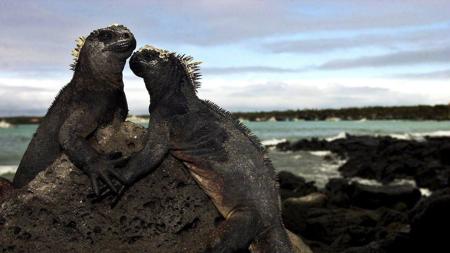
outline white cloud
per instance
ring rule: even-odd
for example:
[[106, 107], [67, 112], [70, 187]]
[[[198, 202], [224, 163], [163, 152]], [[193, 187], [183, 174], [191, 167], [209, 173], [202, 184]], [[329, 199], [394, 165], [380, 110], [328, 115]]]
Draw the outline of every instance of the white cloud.
[[207, 80], [203, 86], [207, 89], [204, 93], [200, 89], [200, 96], [209, 99], [230, 110], [263, 110], [309, 108], [332, 108], [377, 105], [408, 105], [449, 103], [450, 88], [445, 81], [431, 81], [380, 79], [329, 79], [307, 80], [290, 80], [277, 82], [264, 80], [254, 81], [232, 81], [216, 79]]
[[[207, 79], [203, 81], [202, 87], [199, 91], [199, 96], [204, 99], [209, 99], [229, 110], [236, 111], [311, 108], [334, 108], [356, 106], [383, 105], [447, 104], [450, 100], [450, 87], [445, 80], [397, 79], [330, 79], [270, 81], [266, 80], [247, 81], [234, 81], [219, 79]], [[35, 80], [11, 78], [0, 78], [0, 84], [8, 83], [12, 85], [0, 85], [0, 115], [43, 114], [51, 103], [59, 90], [65, 82], [61, 80]], [[148, 114], [149, 97], [142, 80], [134, 77], [125, 77], [125, 89], [131, 114]]]
[[[202, 0], [194, 1], [82, 1], [75, 3], [24, 0], [0, 2], [0, 21], [2, 28], [2, 40], [0, 44], [0, 114], [33, 114], [45, 112], [59, 89], [69, 82], [71, 73], [67, 68], [71, 61], [70, 51], [73, 47], [75, 38], [94, 29], [116, 22], [127, 24], [135, 34], [139, 45], [151, 43], [174, 47], [183, 51], [187, 48], [197, 52], [196, 56], [209, 55], [204, 73], [207, 78], [200, 92], [201, 97], [210, 99], [230, 110], [256, 110], [337, 107], [343, 106], [425, 104], [447, 103], [450, 96], [448, 81], [448, 69], [449, 57], [448, 39], [449, 17], [450, 1], [436, 0], [375, 1], [371, 0], [328, 1], [322, 0], [313, 1], [237, 0], [223, 2]], [[125, 75], [125, 87], [131, 113], [146, 113], [149, 99], [142, 80]], [[377, 75], [387, 78], [372, 79], [373, 73], [358, 67], [376, 67]], [[329, 54], [297, 55], [298, 52], [327, 50]], [[268, 41], [273, 42], [271, 51], [264, 47]], [[383, 47], [381, 51], [369, 51], [369, 47]], [[409, 73], [394, 76], [410, 66]], [[301, 80], [301, 75], [316, 78], [311, 80]], [[295, 39], [294, 43], [282, 45], [287, 39]], [[367, 47], [347, 54], [347, 49], [361, 48]], [[228, 78], [241, 78], [236, 81], [223, 80]], [[250, 75], [261, 80], [248, 80]], [[376, 34], [365, 38], [363, 34]], [[351, 76], [356, 78], [341, 78], [341, 76]], [[333, 79], [324, 78], [336, 74]]]

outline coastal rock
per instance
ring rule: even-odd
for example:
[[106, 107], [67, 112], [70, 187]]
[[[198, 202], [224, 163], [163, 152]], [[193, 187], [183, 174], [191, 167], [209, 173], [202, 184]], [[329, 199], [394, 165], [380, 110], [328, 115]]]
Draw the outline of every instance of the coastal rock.
[[302, 205], [292, 205], [295, 203], [285, 203], [284, 208], [283, 216], [286, 227], [298, 233], [301, 233], [307, 243], [315, 253], [345, 252], [347, 253], [384, 252], [388, 253], [399, 252], [409, 248], [410, 241], [408, 220], [406, 214], [389, 209], [369, 210], [357, 208], [322, 208], [310, 207]]
[[4, 198], [5, 199], [13, 190], [13, 187], [11, 182], [8, 180], [4, 178], [0, 177], [0, 204]]
[[386, 253], [409, 252], [417, 252], [410, 245], [409, 237], [404, 234], [395, 234], [389, 238], [379, 241], [372, 242], [366, 245], [357, 247], [351, 247], [343, 251], [343, 253]]
[[[342, 249], [355, 245], [364, 245], [370, 243], [381, 228], [377, 227], [376, 212], [354, 209], [337, 209], [315, 208], [293, 208], [284, 210], [284, 219], [286, 227], [296, 233], [301, 233], [306, 240], [313, 241], [317, 241], [329, 245], [333, 245]], [[314, 249], [314, 244], [309, 244]]]
[[282, 171], [278, 173], [279, 184], [280, 186], [280, 194], [282, 199], [285, 199], [293, 197], [300, 197], [305, 196], [311, 193], [317, 192], [318, 190], [314, 182], [307, 182], [303, 177], [295, 175], [286, 171]]
[[420, 200], [421, 196], [420, 190], [413, 186], [407, 184], [403, 185], [389, 185], [385, 186], [373, 185], [367, 185], [356, 182], [351, 182], [346, 179], [340, 178], [332, 179], [326, 185], [325, 190], [329, 198], [329, 205], [336, 207], [348, 207], [350, 206], [368, 209], [377, 209], [382, 207], [386, 207], [394, 209], [410, 209]]
[[390, 183], [397, 179], [414, 179], [418, 187], [433, 190], [437, 190], [446, 188], [450, 186], [449, 178], [450, 176], [450, 137], [430, 137], [415, 139], [398, 139], [387, 136], [383, 137], [371, 136], [358, 136], [346, 135], [346, 137], [329, 141], [315, 138], [308, 140], [300, 140], [292, 143], [288, 142], [279, 143], [276, 147], [280, 151], [319, 150], [328, 150], [346, 159], [346, 163], [339, 168], [340, 173], [347, 178], [357, 177], [376, 180], [384, 184]]
[[[115, 207], [110, 208], [111, 198], [107, 198], [101, 201], [96, 201], [87, 194], [91, 192], [89, 179], [63, 155], [48, 168], [37, 176], [28, 186], [13, 193], [0, 206], [0, 252], [7, 252], [168, 252], [202, 252], [207, 244], [208, 236], [222, 218], [209, 199], [185, 171], [181, 163], [171, 158], [166, 159], [157, 170], [126, 191]], [[125, 156], [142, 149], [145, 129], [131, 123], [125, 123], [120, 126], [101, 129], [90, 140], [98, 150], [105, 153], [122, 152]]]
[[299, 208], [297, 209], [312, 207], [324, 207], [326, 204], [328, 196], [322, 193], [317, 192], [301, 197], [292, 197], [287, 199], [283, 201], [283, 205], [285, 209], [291, 207], [289, 206], [293, 206], [293, 208]]
[[354, 183], [353, 192], [351, 196], [351, 201], [354, 206], [370, 209], [375, 209], [381, 207], [385, 207], [398, 208], [404, 205], [407, 209], [411, 208], [420, 200], [421, 196], [419, 189], [410, 185], [403, 185], [381, 186], [365, 185], [358, 183]]
[[411, 213], [411, 241], [417, 252], [448, 252], [450, 248], [448, 244], [448, 237], [450, 225], [450, 191], [448, 188], [447, 190], [434, 193], [432, 196], [421, 201]]
[[339, 207], [349, 207], [351, 203], [351, 195], [353, 191], [353, 187], [352, 186], [347, 179], [341, 178], [333, 178], [328, 181], [328, 182], [325, 187], [325, 190], [327, 193], [329, 200], [328, 202], [330, 206]]

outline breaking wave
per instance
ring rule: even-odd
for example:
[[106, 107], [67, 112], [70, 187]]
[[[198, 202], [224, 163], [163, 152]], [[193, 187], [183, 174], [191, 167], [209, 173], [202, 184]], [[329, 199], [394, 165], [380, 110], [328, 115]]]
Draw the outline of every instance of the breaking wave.
[[13, 165], [1, 165], [0, 168], [0, 175], [5, 174], [11, 173], [15, 173], [18, 167], [19, 166]]
[[[403, 133], [381, 134], [372, 134], [373, 136], [378, 137], [388, 136], [394, 138], [394, 139], [405, 140], [414, 140], [419, 141], [423, 140], [427, 137], [450, 137], [450, 131], [434, 131], [434, 132], [412, 133]], [[326, 138], [324, 139], [330, 142], [333, 141], [347, 138], [348, 134], [347, 132], [342, 132], [338, 134], [338, 135]], [[371, 135], [369, 134], [357, 134], [360, 135]]]

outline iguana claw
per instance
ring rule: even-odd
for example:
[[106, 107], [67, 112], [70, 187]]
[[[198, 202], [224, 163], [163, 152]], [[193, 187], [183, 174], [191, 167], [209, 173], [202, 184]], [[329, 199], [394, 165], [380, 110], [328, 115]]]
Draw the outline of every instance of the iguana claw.
[[86, 174], [89, 176], [94, 193], [99, 197], [100, 196], [99, 181], [105, 184], [110, 190], [116, 194], [119, 192], [113, 182], [115, 180], [121, 182], [120, 178], [118, 178], [118, 173], [113, 169], [116, 167], [123, 166], [129, 159], [129, 157], [121, 157], [114, 160], [109, 160], [102, 158], [89, 165], [85, 169]]

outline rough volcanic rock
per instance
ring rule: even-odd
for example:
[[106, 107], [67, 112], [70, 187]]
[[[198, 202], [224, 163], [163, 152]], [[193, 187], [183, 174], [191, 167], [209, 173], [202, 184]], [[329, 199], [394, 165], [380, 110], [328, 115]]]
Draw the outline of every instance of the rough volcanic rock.
[[354, 183], [353, 192], [351, 196], [351, 201], [354, 206], [370, 209], [375, 209], [381, 207], [388, 207], [397, 208], [403, 205], [407, 208], [411, 208], [420, 200], [421, 196], [419, 189], [410, 185], [401, 185], [383, 186], [365, 185], [358, 183]]
[[348, 135], [344, 138], [338, 139], [331, 141], [323, 140], [315, 138], [308, 140], [301, 140], [292, 143], [290, 142], [279, 143], [276, 148], [283, 151], [314, 150], [329, 150], [348, 160], [339, 169], [342, 175], [349, 178], [354, 177], [373, 179], [386, 184], [398, 179], [414, 179], [419, 187], [434, 190], [443, 189], [450, 186], [450, 137], [429, 137], [421, 139], [411, 140], [398, 139], [390, 137], [364, 136], [354, 136]]
[[330, 180], [323, 192], [315, 193], [302, 197], [292, 197], [283, 201], [283, 217], [286, 227], [296, 233], [302, 235], [315, 253], [344, 252], [348, 253], [377, 252], [381, 253], [402, 252], [410, 248], [410, 229], [408, 211], [421, 197], [419, 190], [409, 185], [397, 186], [379, 186], [365, 185], [340, 178]]
[[325, 194], [317, 192], [316, 193], [312, 193], [308, 195], [301, 197], [292, 197], [287, 199], [283, 201], [283, 206], [289, 206], [293, 205], [294, 207], [292, 208], [297, 208], [299, 209], [311, 207], [323, 207], [326, 205], [328, 197]]
[[315, 186], [315, 182], [307, 182], [303, 177], [295, 175], [286, 171], [282, 171], [278, 173], [279, 184], [280, 186], [280, 194], [282, 199], [285, 199], [293, 197], [301, 197], [318, 191], [317, 187]]
[[351, 195], [353, 191], [353, 186], [351, 185], [350, 184], [348, 180], [343, 178], [334, 178], [329, 180], [325, 187], [325, 191], [326, 191], [329, 198], [328, 202], [330, 206], [341, 207], [349, 207], [351, 203]]
[[[0, 252], [166, 252], [202, 252], [211, 231], [220, 220], [220, 216], [208, 198], [185, 171], [181, 163], [171, 158], [166, 159], [158, 169], [129, 189], [114, 208], [110, 207], [111, 198], [97, 203], [87, 196], [91, 192], [89, 180], [63, 155], [26, 187], [16, 191], [0, 205]], [[91, 140], [101, 152], [107, 153], [119, 151], [126, 155], [139, 150], [143, 147], [142, 141], [146, 130], [131, 123], [126, 123], [121, 126], [106, 128], [98, 131]]]
[[449, 241], [450, 215], [450, 189], [446, 189], [446, 190], [434, 193], [433, 195], [428, 198], [422, 200], [411, 213], [411, 241], [417, 252], [449, 252], [450, 250]]
[[0, 177], [0, 203], [1, 203], [3, 199], [7, 197], [13, 190], [13, 187], [10, 181], [4, 178]]
[[346, 179], [340, 178], [332, 179], [326, 185], [325, 190], [329, 198], [329, 202], [330, 206], [339, 207], [347, 207], [351, 206], [369, 209], [377, 209], [383, 207], [402, 210], [411, 209], [421, 198], [421, 194], [419, 189], [408, 184], [400, 185], [388, 185], [384, 186], [374, 185], [367, 185], [356, 182], [351, 182]]
[[285, 203], [284, 208], [283, 216], [286, 227], [303, 236], [308, 244], [315, 253], [341, 252], [404, 252], [400, 249], [406, 249], [409, 243], [409, 226], [405, 215], [390, 209], [368, 210], [356, 208], [325, 208], [307, 207], [303, 205], [294, 205], [294, 203]]

